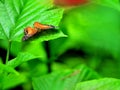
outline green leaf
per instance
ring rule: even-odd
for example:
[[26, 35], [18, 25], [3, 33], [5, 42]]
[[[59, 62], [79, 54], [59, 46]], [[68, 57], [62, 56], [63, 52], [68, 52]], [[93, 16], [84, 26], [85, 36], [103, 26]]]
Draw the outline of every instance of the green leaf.
[[85, 65], [80, 65], [76, 67], [76, 68], [80, 70], [80, 72], [79, 81], [83, 81], [88, 80], [100, 78], [101, 76], [93, 70]]
[[4, 75], [2, 70], [0, 70], [0, 89], [2, 90], [3, 87]]
[[[23, 46], [22, 51], [27, 52], [29, 52], [31, 54], [37, 56], [35, 57], [40, 57], [40, 60], [46, 62], [47, 58], [47, 56], [44, 48], [42, 43], [35, 41], [36, 42], [32, 42], [24, 43]], [[24, 46], [24, 44], [25, 44], [25, 45]]]
[[33, 78], [33, 86], [34, 90], [44, 90], [42, 89], [49, 90], [66, 90], [64, 89], [69, 90], [74, 90], [75, 86], [78, 82], [83, 81], [87, 79], [87, 80], [89, 79], [93, 79], [93, 77], [95, 78], [99, 78], [99, 76], [98, 76], [94, 73], [93, 72], [89, 72], [88, 68], [87, 70], [86, 67], [80, 66], [82, 67], [76, 68], [78, 69], [70, 70], [71, 69], [64, 70], [60, 72], [59, 69], [57, 72], [53, 72], [53, 73], [43, 76], [35, 78]]
[[[14, 41], [21, 41], [22, 38], [24, 33], [24, 28], [28, 26], [29, 26], [33, 27], [33, 23], [37, 21], [38, 21], [44, 24], [48, 24], [58, 26], [59, 23], [62, 17], [63, 11], [63, 9], [59, 8], [54, 8], [53, 4], [52, 4], [51, 0], [46, 1], [42, 0], [5, 0], [3, 4], [0, 0], [0, 3], [0, 34], [0, 38], [2, 39]], [[55, 30], [49, 31], [49, 30], [44, 33], [41, 33], [39, 38], [37, 39], [40, 41], [50, 40], [55, 38], [64, 37], [65, 35], [59, 30]]]
[[24, 81], [23, 78], [24, 80], [23, 75], [21, 78], [21, 75], [15, 70], [13, 70], [15, 69], [11, 67], [3, 64], [1, 62], [0, 65], [0, 69], [1, 67], [0, 72], [0, 88], [1, 90], [4, 89], [15, 86], [23, 82]]
[[50, 50], [51, 58], [50, 56], [51, 60], [55, 60], [66, 51], [66, 50], [70, 48], [69, 46], [74, 43], [71, 41], [69, 41], [69, 38], [66, 38], [62, 37], [64, 38], [60, 38], [53, 40], [49, 41], [50, 45]]
[[41, 41], [39, 42], [46, 41], [47, 41], [55, 39], [62, 37], [67, 37], [67, 35], [63, 34], [64, 33], [58, 30], [47, 30], [42, 32], [36, 37], [33, 37], [31, 40], [35, 38], [35, 41]]
[[105, 77], [109, 77], [118, 78], [120, 79], [120, 68], [119, 70], [120, 66], [120, 61], [116, 60], [106, 59], [105, 60], [101, 60], [100, 66], [99, 64], [97, 69], [99, 74]]
[[29, 53], [22, 53], [18, 54], [18, 56], [14, 59], [10, 60], [7, 64], [9, 66], [10, 66], [14, 68], [18, 66], [23, 63], [36, 58], [40, 58], [38, 57], [37, 57]]
[[30, 77], [39, 77], [40, 75], [44, 75], [48, 73], [48, 67], [46, 63], [42, 63], [39, 59], [33, 59], [35, 60], [30, 60], [27, 64], [29, 68], [29, 71]]
[[[17, 56], [20, 51], [21, 53], [21, 51], [23, 48], [22, 49], [23, 43], [15, 41], [12, 41], [11, 43], [10, 52], [12, 55], [16, 57]], [[24, 46], [25, 48], [25, 45]], [[18, 48], [15, 48], [16, 47]]]
[[1, 74], [5, 74], [1, 72], [13, 73], [17, 75], [19, 75], [19, 74], [16, 70], [9, 66], [5, 65], [1, 63], [0, 62], [0, 67], [1, 69], [0, 70]]
[[94, 80], [82, 82], [78, 83], [75, 90], [120, 90], [120, 80], [119, 79], [109, 78], [104, 78], [102, 79]]
[[12, 74], [8, 74], [5, 78], [3, 82], [3, 88], [4, 90], [10, 88], [14, 87], [25, 82], [26, 80], [25, 76], [23, 75], [18, 75]]
[[[11, 43], [10, 53], [14, 56], [16, 57], [19, 53], [20, 52], [26, 52], [33, 55], [37, 57], [39, 57], [40, 60], [45, 62], [47, 59], [46, 54], [43, 43], [35, 41], [29, 41], [31, 42], [28, 41], [23, 43], [14, 41]], [[3, 40], [0, 40], [0, 47], [5, 48], [5, 50], [8, 46], [7, 47], [7, 42]]]
[[[41, 77], [35, 78], [33, 80], [33, 86], [34, 90], [44, 90], [42, 89], [49, 90], [66, 90], [64, 89], [72, 90], [74, 86], [75, 82], [76, 84], [77, 78], [79, 75], [79, 70], [78, 72], [76, 71], [70, 72], [71, 71], [65, 71], [67, 72], [63, 72], [53, 73], [49, 75]], [[74, 74], [74, 73], [75, 72], [77, 73], [75, 75], [72, 76], [72, 72]]]

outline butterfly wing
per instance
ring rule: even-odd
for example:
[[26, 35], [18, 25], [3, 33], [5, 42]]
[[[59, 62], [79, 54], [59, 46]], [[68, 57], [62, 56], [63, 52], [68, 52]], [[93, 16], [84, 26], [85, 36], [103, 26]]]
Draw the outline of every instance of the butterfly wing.
[[35, 22], [34, 24], [34, 28], [36, 28], [40, 30], [44, 30], [51, 29], [55, 29], [55, 26], [51, 25], [47, 25], [39, 23], [40, 22]]

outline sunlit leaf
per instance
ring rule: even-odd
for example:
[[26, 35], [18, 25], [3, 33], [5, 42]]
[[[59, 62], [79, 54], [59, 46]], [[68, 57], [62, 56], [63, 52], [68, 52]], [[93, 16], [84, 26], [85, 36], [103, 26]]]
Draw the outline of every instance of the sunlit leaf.
[[[1, 69], [0, 69], [0, 89], [5, 89], [10, 87], [13, 87], [17, 85], [20, 83], [23, 82], [23, 79], [24, 79], [23, 76], [21, 77], [21, 75], [16, 70], [14, 70], [14, 68], [11, 67], [0, 63], [0, 67]], [[22, 78], [22, 79], [21, 79]]]
[[42, 89], [51, 90], [66, 90], [64, 89], [69, 90], [74, 90], [75, 86], [77, 83], [78, 82], [83, 81], [87, 79], [87, 80], [90, 79], [90, 77], [92, 80], [93, 78], [91, 78], [93, 76], [95, 77], [94, 78], [100, 78], [98, 76], [94, 76], [96, 74], [92, 73], [94, 72], [89, 72], [88, 68], [87, 70], [86, 67], [81, 67], [78, 69], [72, 70], [68, 70], [64, 71], [66, 70], [59, 72], [59, 71], [51, 73], [51, 74], [35, 78], [33, 78], [33, 84], [34, 90], [44, 90]]
[[120, 90], [120, 80], [119, 79], [109, 78], [104, 78], [102, 79], [94, 80], [82, 82], [78, 84], [77, 85], [77, 86], [75, 90], [91, 90], [89, 89], [94, 90]]
[[[1, 67], [0, 71], [2, 75], [3, 74], [4, 76], [4, 72], [9, 73], [13, 73], [17, 75], [20, 74], [18, 72], [11, 67], [3, 64], [1, 62], [0, 64], [0, 69]], [[3, 72], [3, 73], [2, 74], [2, 72]]]
[[[0, 34], [0, 38], [3, 39], [13, 41], [21, 41], [22, 38], [24, 34], [24, 32], [23, 32], [25, 27], [29, 26], [33, 27], [34, 22], [38, 21], [44, 24], [48, 24], [58, 26], [59, 23], [62, 17], [63, 9], [58, 8], [54, 8], [53, 4], [52, 4], [51, 0], [46, 1], [42, 0], [5, 0], [3, 4], [0, 0], [0, 3]], [[64, 37], [64, 34], [59, 30], [54, 30], [52, 31], [48, 31], [45, 33], [41, 33], [39, 38], [41, 42], [42, 41], [48, 40], [60, 37]]]
[[25, 42], [22, 46], [22, 51], [27, 52], [37, 57], [39, 57], [40, 60], [46, 62], [47, 58], [47, 55], [45, 54], [47, 54], [44, 48], [43, 43], [42, 43], [35, 41], [33, 42]]
[[10, 66], [14, 68], [25, 62], [36, 58], [40, 58], [41, 57], [37, 57], [29, 53], [22, 53], [18, 54], [18, 56], [14, 59], [10, 60], [7, 64], [9, 66]]
[[6, 76], [3, 83], [3, 89], [6, 89], [14, 87], [26, 81], [26, 79], [24, 75], [20, 75], [10, 74]]

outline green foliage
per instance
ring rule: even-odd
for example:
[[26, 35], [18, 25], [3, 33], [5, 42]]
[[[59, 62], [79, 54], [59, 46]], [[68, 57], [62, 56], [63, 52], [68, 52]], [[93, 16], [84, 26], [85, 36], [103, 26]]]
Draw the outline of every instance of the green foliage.
[[[61, 26], [65, 25], [67, 26], [62, 28], [65, 30], [68, 30], [63, 32], [67, 32], [67, 33], [69, 37], [67, 40], [61, 40], [61, 39], [57, 42], [60, 43], [61, 41], [62, 45], [58, 44], [60, 46], [59, 49], [61, 50], [56, 49], [52, 46], [55, 44], [56, 44], [57, 40], [53, 42], [51, 42], [51, 48], [53, 48], [51, 51], [51, 52], [53, 55], [57, 55], [62, 53], [69, 49], [70, 48], [80, 48], [82, 42], [83, 44], [85, 43], [84, 47], [89, 45], [90, 48], [97, 48], [104, 49], [109, 52], [116, 57], [117, 56], [119, 56], [120, 51], [120, 47], [119, 39], [120, 41], [119, 28], [119, 11], [109, 7], [95, 4], [89, 4], [91, 5], [86, 5], [81, 7], [74, 10], [74, 9], [69, 12], [66, 16], [68, 17], [64, 19], [64, 22], [62, 22]], [[58, 48], [58, 46], [55, 47]], [[112, 38], [110, 37], [113, 36]], [[74, 16], [74, 20], [73, 18]]]
[[[17, 86], [21, 86], [23, 90], [33, 90], [31, 89], [38, 90], [120, 90], [120, 55], [119, 57], [120, 51], [120, 39], [119, 26], [120, 20], [119, 22], [120, 10], [120, 4], [119, 0], [93, 0], [86, 4], [68, 9], [66, 8], [64, 15], [63, 13], [64, 9], [60, 7], [53, 5], [53, 0], [0, 0], [0, 90], [8, 90], [16, 87]], [[27, 41], [23, 41], [21, 40], [24, 35], [24, 29], [28, 26], [33, 27], [34, 22], [39, 22], [44, 24], [51, 25], [59, 27], [60, 28], [51, 30], [46, 30], [41, 32], [36, 36], [34, 36]], [[6, 53], [6, 57], [3, 54]], [[5, 63], [5, 58], [7, 59]]]
[[99, 74], [98, 76], [95, 72], [89, 70], [87, 67], [83, 66], [80, 67], [73, 70], [64, 70], [60, 72], [59, 71], [52, 73], [48, 75], [35, 78], [33, 78], [33, 84], [34, 90], [44, 90], [42, 89], [49, 90], [66, 90], [64, 89], [69, 90], [74, 90], [75, 86], [78, 82], [83, 81], [87, 79], [87, 80], [95, 78], [99, 78]]
[[[33, 43], [29, 41], [23, 43], [21, 41], [24, 34], [24, 28], [28, 26], [34, 27], [33, 26], [34, 22], [42, 22], [40, 23], [51, 25], [58, 26], [59, 23], [62, 17], [63, 11], [63, 9], [61, 8], [55, 8], [52, 3], [53, 2], [49, 0], [46, 2], [43, 0], [1, 0], [0, 3], [0, 39], [4, 39], [2, 40], [1, 41], [1, 47], [6, 48], [4, 49], [8, 48], [7, 51], [6, 66], [5, 66], [1, 64], [0, 67], [4, 69], [0, 72], [1, 79], [3, 75], [4, 77], [0, 82], [2, 86], [0, 86], [1, 89], [5, 89], [13, 87], [27, 81], [23, 78], [25, 77], [25, 73], [21, 78], [21, 73], [19, 76], [19, 73], [14, 70], [14, 68], [19, 66], [23, 63], [36, 58], [41, 58], [41, 60], [46, 60], [46, 53], [42, 47], [43, 47], [41, 43], [41, 47], [37, 48], [38, 45], [39, 47], [40, 42], [58, 38], [61, 37], [67, 37], [59, 30], [50, 30], [40, 33], [38, 37], [30, 41], [33, 41]], [[9, 55], [9, 52], [16, 56], [17, 54], [17, 57], [11, 60], [7, 63]], [[36, 53], [32, 53], [36, 50], [38, 51]], [[34, 48], [34, 45], [36, 45], [36, 48]], [[33, 48], [35, 49], [32, 49]]]
[[4, 77], [4, 81], [2, 83], [3, 87], [2, 87], [4, 90], [10, 88], [14, 87], [20, 84], [25, 82], [26, 80], [25, 76], [24, 75], [20, 75], [10, 74], [8, 76]]
[[[13, 87], [22, 83], [25, 81], [25, 76], [21, 75], [15, 70], [11, 67], [3, 64], [0, 64], [1, 69], [0, 70], [0, 86], [1, 84], [0, 88], [1, 88], [5, 89]], [[7, 74], [8, 73], [10, 74]]]
[[12, 68], [13, 67], [7, 66], [5, 65], [0, 63], [1, 71], [0, 69], [1, 74], [2, 72], [6, 72], [10, 73], [11, 71], [11, 73], [18, 74], [18, 72]]
[[18, 54], [20, 55], [14, 59], [9, 61], [7, 64], [9, 66], [13, 67], [14, 68], [18, 66], [22, 63], [27, 62], [25, 61], [31, 60], [36, 58], [38, 58], [28, 53], [20, 53], [22, 54]]
[[[0, 18], [0, 31], [1, 35], [0, 38], [6, 40], [6, 39], [12, 41], [21, 41], [21, 39], [24, 33], [23, 34], [23, 29], [28, 26], [33, 26], [33, 23], [37, 21], [41, 22], [42, 23], [54, 25], [57, 26], [61, 18], [61, 15], [63, 11], [62, 9], [55, 9], [49, 10], [54, 6], [49, 2], [50, 3], [45, 3], [44, 0], [13, 0], [5, 0], [5, 2], [4, 3], [0, 2], [0, 13], [1, 11]], [[51, 32], [45, 33], [45, 35], [41, 35], [40, 41], [49, 40], [52, 38], [52, 39], [57, 38], [56, 35], [52, 37], [51, 36], [56, 33], [57, 33], [57, 36], [60, 37], [64, 36], [64, 34], [61, 34], [60, 31], [53, 31], [53, 33]], [[57, 11], [57, 15], [56, 13]]]
[[119, 0], [110, 0], [112, 1], [106, 0], [94, 0], [95, 3], [106, 6], [112, 8], [116, 9], [120, 11], [119, 2]]
[[75, 90], [119, 90], [120, 88], [120, 80], [112, 78], [102, 78], [104, 79], [93, 80], [84, 82], [78, 83]]

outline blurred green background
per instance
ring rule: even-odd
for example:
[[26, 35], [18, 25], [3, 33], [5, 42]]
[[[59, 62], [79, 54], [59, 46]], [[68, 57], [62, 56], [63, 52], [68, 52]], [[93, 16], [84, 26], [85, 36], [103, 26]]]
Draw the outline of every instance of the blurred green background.
[[119, 11], [110, 5], [106, 5], [91, 3], [93, 4], [89, 3], [85, 5], [82, 5], [76, 8], [76, 7], [71, 9], [67, 9], [60, 24], [60, 26], [64, 33], [68, 35], [68, 37], [66, 38], [62, 38], [51, 41], [50, 40], [51, 49], [51, 53], [54, 59], [57, 55], [59, 57], [60, 61], [71, 66], [75, 66], [79, 64], [84, 64], [91, 68], [97, 72], [102, 76], [105, 77], [109, 77], [120, 78], [120, 55], [119, 57], [120, 51], [120, 15]]
[[[18, 87], [14, 87], [10, 90], [16, 90], [14, 89], [20, 88], [24, 90], [32, 90], [31, 81], [31, 77], [32, 78], [48, 74], [52, 72], [65, 71], [67, 71], [79, 68], [81, 73], [82, 77], [81, 76], [81, 81], [97, 78], [101, 78], [108, 77], [120, 79], [120, 8], [118, 4], [118, 3], [109, 1], [111, 2], [110, 3], [102, 1], [96, 0], [96, 2], [92, 2], [81, 5], [74, 7], [64, 7], [65, 10], [63, 16], [62, 20], [60, 22], [59, 27], [67, 37], [64, 37], [48, 41], [42, 42], [37, 42], [31, 43], [33, 42], [24, 43], [16, 42], [12, 42], [11, 46], [10, 55], [10, 59], [12, 59], [17, 56], [18, 52], [20, 52], [22, 47], [22, 51], [26, 52], [26, 51], [32, 54], [36, 55], [36, 57], [41, 57], [38, 59], [34, 59], [25, 63], [21, 64], [18, 68], [14, 68], [22, 74], [24, 79], [22, 80], [22, 84], [18, 84]], [[0, 61], [5, 60], [5, 56], [4, 55], [6, 54], [7, 42], [3, 40], [0, 40]], [[89, 75], [89, 72], [93, 72], [91, 73]]]

